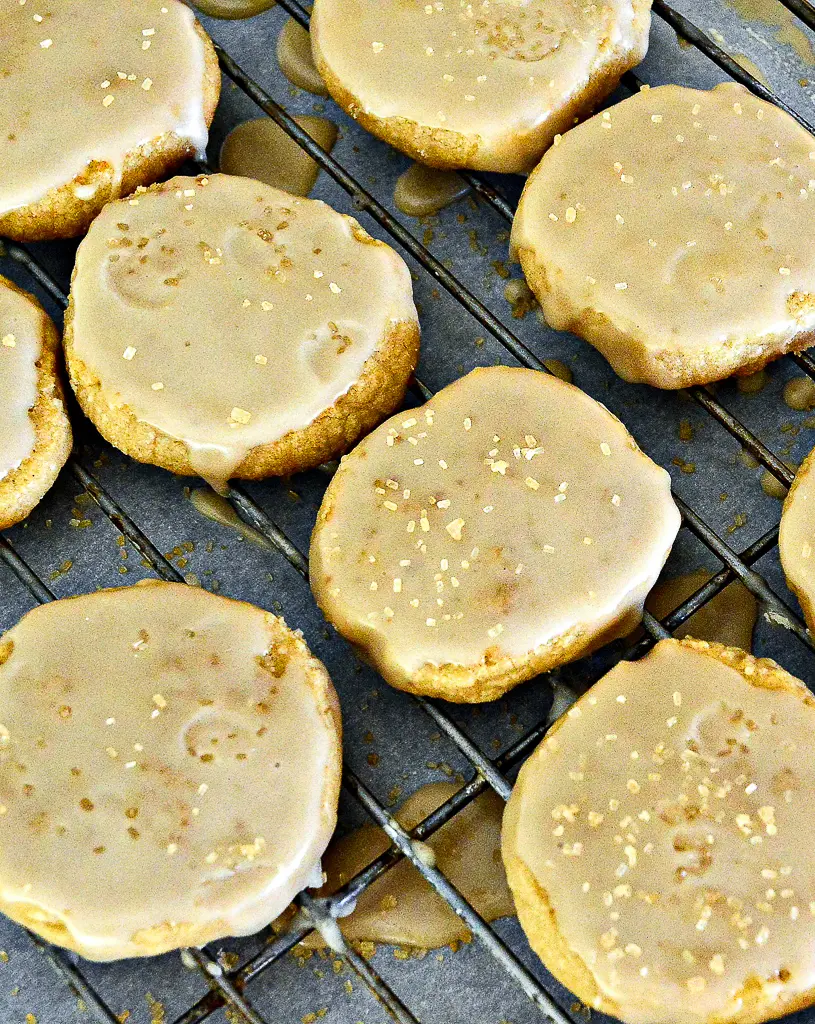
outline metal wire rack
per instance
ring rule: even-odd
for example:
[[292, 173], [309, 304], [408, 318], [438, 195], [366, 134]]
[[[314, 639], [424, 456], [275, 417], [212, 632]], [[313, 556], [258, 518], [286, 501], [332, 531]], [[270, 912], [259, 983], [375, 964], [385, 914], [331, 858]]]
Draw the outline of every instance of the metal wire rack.
[[[197, 1024], [224, 1007], [251, 1024], [272, 1024], [253, 1006], [250, 983], [272, 967], [313, 929], [320, 929], [332, 948], [359, 976], [399, 1024], [420, 1024], [414, 1012], [400, 999], [368, 961], [339, 937], [334, 921], [351, 910], [360, 894], [399, 861], [407, 857], [546, 1018], [559, 1024], [571, 1024], [577, 1017], [564, 1011], [538, 979], [437, 868], [426, 863], [416, 845], [433, 834], [489, 786], [506, 801], [512, 788], [508, 776], [541, 740], [552, 721], [571, 699], [553, 672], [554, 700], [549, 715], [521, 736], [496, 759], [484, 753], [437, 702], [411, 697], [467, 759], [472, 773], [461, 789], [409, 832], [403, 830], [352, 768], [345, 765], [343, 787], [391, 839], [391, 847], [329, 899], [319, 899], [304, 893], [298, 898], [299, 911], [286, 932], [270, 936], [261, 950], [227, 971], [208, 949], [186, 951], [207, 981], [208, 991], [171, 1024]], [[313, 141], [279, 102], [267, 93], [221, 46], [215, 44], [223, 73], [273, 120], [347, 192], [354, 210], [366, 213], [523, 366], [545, 371], [548, 367], [477, 296], [337, 161]], [[624, 650], [614, 649], [613, 659], [638, 657], [674, 630], [737, 578], [762, 604], [767, 617], [814, 653], [815, 643], [798, 615], [752, 567], [778, 544], [777, 525], [742, 550], [736, 550], [675, 492], [684, 530], [690, 531], [719, 561], [721, 569], [660, 622], [646, 612], [644, 636]], [[70, 474], [158, 577], [184, 583], [183, 574], [75, 455], [69, 462]], [[742, 67], [709, 36], [663, 0], [653, 0], [654, 14], [728, 75], [765, 100], [778, 104], [814, 135], [815, 127]], [[795, 474], [706, 388], [696, 387], [689, 390], [692, 399], [782, 484], [788, 486]], [[233, 486], [228, 497], [240, 517], [279, 551], [303, 579], [308, 579], [308, 558], [242, 486]], [[86, 978], [75, 960], [31, 935], [75, 995], [80, 997], [96, 1021], [117, 1024], [119, 1018]], [[5, 536], [0, 534], [0, 558], [39, 603], [48, 602], [56, 596]], [[68, 298], [56, 280], [26, 248], [8, 243], [2, 250], [63, 308]], [[480, 174], [463, 173], [474, 193], [509, 223], [513, 215], [513, 204]], [[806, 0], [778, 0], [787, 10], [815, 31], [815, 8]], [[309, 13], [297, 0], [277, 0], [292, 17], [307, 29]], [[815, 358], [806, 353], [788, 357], [815, 381]], [[643, 85], [630, 71], [621, 84], [632, 93]], [[417, 380], [413, 387], [420, 399], [432, 397], [430, 390]]]

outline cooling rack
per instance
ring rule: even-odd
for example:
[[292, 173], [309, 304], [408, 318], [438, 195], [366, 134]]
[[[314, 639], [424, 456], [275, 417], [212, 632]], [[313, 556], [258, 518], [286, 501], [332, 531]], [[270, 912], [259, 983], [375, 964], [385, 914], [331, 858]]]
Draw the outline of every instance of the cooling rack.
[[[231, 487], [229, 501], [263, 546], [208, 540], [167, 544], [195, 521], [188, 502], [164, 501], [169, 475], [130, 463], [108, 448], [76, 414], [78, 442], [60, 483], [26, 525], [0, 535], [0, 609], [7, 626], [34, 603], [149, 576], [211, 587], [283, 612], [328, 664], [342, 697], [346, 739], [344, 822], [374, 821], [388, 833], [392, 847], [328, 900], [303, 893], [288, 930], [136, 964], [90, 965], [5, 922], [0, 933], [16, 985], [4, 991], [0, 962], [0, 1019], [51, 1024], [80, 1020], [194, 1024], [207, 1020], [264, 1024], [319, 1021], [377, 1024], [389, 1016], [403, 1024], [530, 1022], [541, 1018], [571, 1024], [587, 1015], [532, 957], [516, 925], [486, 922], [417, 847], [489, 786], [506, 800], [515, 771], [571, 699], [621, 658], [639, 657], [737, 579], [759, 600], [766, 650], [806, 679], [815, 678], [815, 645], [783, 585], [777, 562], [778, 510], [742, 472], [743, 505], [759, 496], [759, 528], [744, 529], [751, 543], [737, 545], [747, 515], [739, 511], [728, 526], [721, 510], [732, 496], [715, 492], [721, 460], [697, 483], [691, 462], [674, 456], [659, 419], [691, 424], [690, 433], [705, 434], [704, 452], [745, 453], [783, 486], [795, 476], [785, 459], [796, 443], [804, 454], [811, 445], [800, 423], [780, 423], [760, 399], [746, 399], [731, 387], [690, 389], [681, 397], [621, 384], [584, 345], [495, 312], [505, 277], [507, 232], [518, 191], [513, 180], [465, 173], [474, 198], [468, 208], [416, 226], [399, 217], [380, 194], [378, 175], [398, 169], [400, 157], [361, 132], [331, 109], [349, 139], [341, 159], [323, 151], [292, 119], [293, 93], [280, 100], [282, 79], [268, 71], [276, 32], [265, 17], [229, 26], [209, 21], [225, 81], [222, 105], [229, 115], [212, 126], [215, 143], [234, 121], [266, 114], [320, 165], [331, 204], [354, 213], [377, 235], [403, 251], [414, 273], [423, 321], [434, 324], [434, 344], [424, 355], [408, 401], [422, 401], [473, 364], [500, 361], [547, 371], [543, 349], [564, 346], [573, 356], [577, 384], [614, 409], [658, 462], [671, 464], [688, 558], [707, 556], [711, 578], [660, 622], [646, 613], [643, 636], [536, 681], [496, 705], [466, 710], [392, 692], [359, 666], [347, 646], [322, 626], [308, 595], [307, 538], [328, 470], [286, 482]], [[368, 886], [406, 856], [473, 933], [470, 957], [436, 955], [432, 972], [417, 959], [371, 957], [344, 943], [335, 924]], [[800, 79], [801, 92], [774, 88], [713, 29], [700, 28], [699, 4], [654, 0], [654, 36], [662, 57], [680, 39], [672, 64], [689, 70], [673, 79], [701, 85], [728, 77], [783, 108], [814, 134], [807, 78]], [[0, 252], [0, 270], [42, 296], [55, 314], [64, 308], [72, 245], [7, 246]], [[390, 816], [402, 785], [408, 793], [440, 766], [462, 782], [459, 791], [409, 833]], [[780, 22], [793, 17], [803, 45], [811, 46], [815, 9], [807, 0], [776, 0]], [[316, 927], [328, 943], [328, 953], [292, 968], [291, 950]], [[366, 752], [370, 705], [377, 704], [375, 722], [399, 721], [398, 736], [382, 740], [383, 753]], [[792, 365], [815, 381], [815, 359], [806, 352], [780, 360], [782, 377]], [[655, 61], [624, 77], [617, 99], [642, 87]], [[309, 12], [295, 0], [278, 0], [286, 13], [307, 28]], [[312, 990], [324, 974], [339, 979], [327, 997]], [[380, 783], [373, 770], [385, 757], [399, 765]], [[779, 431], [788, 443], [776, 452], [764, 438]], [[752, 35], [777, 56], [783, 50], [753, 29]], [[56, 971], [56, 988], [34, 949]], [[203, 569], [201, 545], [217, 569]], [[92, 524], [91, 541], [74, 542]], [[448, 345], [439, 349], [439, 323]]]

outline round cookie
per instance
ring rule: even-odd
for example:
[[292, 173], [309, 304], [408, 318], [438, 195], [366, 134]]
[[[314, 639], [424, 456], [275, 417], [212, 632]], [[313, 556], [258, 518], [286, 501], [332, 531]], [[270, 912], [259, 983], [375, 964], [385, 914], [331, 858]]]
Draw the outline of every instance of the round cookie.
[[815, 535], [815, 477], [812, 472], [815, 467], [815, 450], [801, 464], [784, 503], [779, 532], [779, 555], [788, 585], [799, 600], [810, 630], [815, 630]]
[[419, 333], [409, 270], [394, 250], [367, 235], [356, 221], [317, 201], [296, 197], [247, 178], [216, 175], [208, 177], [176, 178], [104, 208], [78, 250], [65, 329], [65, 345], [71, 381], [83, 409], [106, 438], [130, 456], [182, 474], [198, 473], [218, 487], [231, 477], [255, 479], [303, 470], [335, 457], [400, 404], [418, 355]]
[[659, 574], [681, 523], [670, 495], [669, 475], [641, 452], [621, 422], [586, 394], [554, 377], [534, 370], [495, 367], [476, 370], [441, 391], [425, 407], [400, 413], [375, 430], [343, 460], [324, 497], [311, 542], [311, 589], [328, 620], [368, 658], [391, 686], [460, 703], [492, 700], [518, 683], [582, 655], [628, 632], [640, 621], [644, 599]]
[[320, 883], [319, 861], [335, 826], [341, 764], [341, 729], [337, 697], [324, 667], [282, 620], [253, 606], [182, 585], [155, 581], [54, 602], [34, 609], [0, 640], [0, 687], [3, 711], [0, 732], [0, 910], [50, 941], [98, 961], [149, 955], [257, 931], [278, 915], [304, 886]]
[[52, 321], [36, 299], [0, 275], [0, 426], [0, 530], [8, 528], [26, 517], [51, 487], [70, 453], [72, 441], [70, 424], [64, 407], [62, 386], [59, 375], [59, 336]]
[[622, 74], [641, 60], [647, 51], [651, 0], [607, 0], [601, 6], [577, 0], [499, 0], [424, 4], [423, 0], [316, 0], [311, 20], [311, 36], [315, 62], [331, 96], [368, 131], [425, 164], [441, 168], [464, 168], [511, 173], [528, 173], [557, 134], [567, 130], [615, 88]]
[[187, 6], [177, 0], [128, 0], [126, 4], [97, 3], [92, 0], [49, 0], [35, 7], [24, 3], [8, 2], [0, 14], [0, 36], [3, 40], [3, 102], [0, 108], [0, 234], [22, 241], [72, 237], [83, 233], [104, 204], [165, 175], [191, 155], [203, 155], [220, 90], [220, 73], [213, 45]]
[[546, 155], [524, 189], [512, 229], [512, 247], [550, 325], [577, 333], [599, 350], [623, 379], [675, 389], [754, 371], [782, 353], [807, 348], [815, 339], [815, 257], [803, 226], [811, 217], [815, 140], [787, 114], [735, 84], [723, 84], [707, 92], [671, 85], [642, 91], [569, 132]]
[[810, 755], [815, 719], [815, 702], [804, 685], [772, 662], [714, 642], [663, 640], [641, 661], [619, 663], [562, 717], [521, 770], [505, 813], [502, 842], [504, 861], [522, 927], [547, 968], [587, 1005], [633, 1024], [695, 1024], [728, 1021], [751, 1024], [780, 1016], [815, 1002], [814, 944], [815, 878], [811, 837], [802, 824], [815, 797], [815, 772]]

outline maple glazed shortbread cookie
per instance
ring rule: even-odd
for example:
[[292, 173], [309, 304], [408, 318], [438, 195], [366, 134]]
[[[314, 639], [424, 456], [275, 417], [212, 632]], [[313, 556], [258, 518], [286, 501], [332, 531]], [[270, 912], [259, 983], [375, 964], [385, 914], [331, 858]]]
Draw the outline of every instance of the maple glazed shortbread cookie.
[[220, 90], [220, 73], [213, 45], [188, 8], [177, 0], [130, 0], [126, 3], [97, 3], [92, 0], [5, 0], [0, 7], [2, 103], [0, 107], [0, 234], [21, 240], [63, 238], [81, 234], [106, 202], [131, 192], [136, 186], [153, 182], [194, 154], [203, 154]]
[[800, 467], [784, 503], [779, 532], [779, 554], [788, 585], [799, 600], [810, 630], [815, 630], [815, 477], [812, 472], [815, 467], [815, 452], [811, 452]]
[[810, 754], [815, 723], [815, 704], [806, 686], [768, 659], [756, 659], [736, 648], [695, 640], [663, 640], [640, 662], [621, 662], [565, 714], [522, 768], [503, 820], [503, 856], [522, 927], [547, 968], [587, 1005], [633, 1024], [710, 1024], [728, 1021], [749, 1024], [775, 1018], [815, 1003], [815, 875], [810, 831], [802, 825], [815, 798], [815, 772]]
[[559, 132], [563, 132], [615, 88], [622, 74], [641, 60], [647, 50], [651, 0], [605, 0], [600, 4], [587, 4], [580, 0], [447, 0], [430, 3], [413, 0], [316, 0], [311, 21], [311, 37], [316, 65], [332, 97], [366, 129], [417, 160], [436, 167], [527, 173]]
[[344, 460], [326, 492], [311, 542], [311, 586], [328, 620], [363, 652], [393, 687], [461, 702], [490, 701], [520, 682], [628, 633], [641, 618], [644, 599], [660, 572], [679, 527], [679, 514], [671, 498], [668, 474], [641, 452], [620, 421], [579, 389], [533, 369], [493, 368], [476, 370], [440, 392], [425, 406], [396, 415], [371, 434]]
[[257, 931], [278, 915], [304, 886], [320, 883], [319, 861], [335, 826], [340, 774], [341, 729], [337, 697], [324, 667], [283, 620], [253, 606], [182, 585], [154, 582], [54, 602], [31, 611], [0, 640], [0, 911], [51, 941], [97, 961], [142, 956]]
[[183, 474], [198, 473], [218, 487], [231, 477], [254, 479], [299, 471], [335, 457], [400, 404], [418, 355], [419, 333], [409, 270], [393, 249], [367, 235], [355, 221], [320, 202], [293, 196], [248, 178], [216, 175], [196, 178], [179, 177], [104, 208], [78, 250], [65, 329], [65, 345], [71, 381], [82, 407], [106, 438], [131, 457]]
[[546, 155], [525, 186], [512, 229], [512, 246], [551, 326], [580, 334], [602, 353], [622, 379], [674, 389], [753, 371], [785, 352], [807, 348], [815, 339], [815, 257], [804, 226], [813, 220], [815, 140], [787, 114], [735, 84], [723, 84], [707, 92], [671, 85], [642, 91], [569, 132]]
[[59, 336], [50, 318], [36, 299], [0, 275], [0, 529], [5, 529], [25, 518], [51, 487], [70, 453], [72, 438], [70, 424], [65, 410], [59, 372]]

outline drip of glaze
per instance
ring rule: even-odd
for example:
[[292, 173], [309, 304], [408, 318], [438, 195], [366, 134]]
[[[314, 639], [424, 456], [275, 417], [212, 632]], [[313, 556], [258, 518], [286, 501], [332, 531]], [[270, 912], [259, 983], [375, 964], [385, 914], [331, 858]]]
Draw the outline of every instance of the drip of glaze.
[[742, 394], [752, 395], [760, 393], [769, 381], [769, 377], [765, 369], [761, 369], [751, 374], [736, 376], [736, 382], [737, 390]]
[[508, 280], [504, 288], [504, 297], [510, 305], [512, 317], [516, 319], [522, 319], [531, 311], [538, 307], [537, 300], [526, 282], [522, 277]]
[[[775, 498], [782, 501], [786, 498], [789, 488], [766, 469], [761, 478], [760, 482], [762, 489], [767, 496]], [[798, 469], [797, 464], [792, 462], [786, 462], [787, 467], [794, 472]]]
[[211, 445], [190, 440], [187, 444], [191, 466], [195, 473], [216, 493], [223, 496], [227, 495], [229, 491], [229, 481], [234, 472], [235, 466], [233, 453], [227, 448], [221, 445]]
[[[358, 899], [354, 912], [338, 921], [344, 937], [351, 941], [368, 941], [430, 949], [471, 938], [468, 929], [409, 861], [403, 860], [369, 887]], [[500, 855], [500, 837], [503, 803], [495, 793], [485, 792], [421, 845], [424, 852], [488, 922], [516, 912], [509, 892]], [[372, 825], [364, 825], [358, 830], [331, 843], [322, 861], [327, 880], [320, 895], [331, 894], [390, 847], [390, 842], [382, 830]], [[450, 798], [459, 787], [452, 782], [436, 782], [422, 787], [407, 799], [394, 817], [408, 830]], [[325, 946], [325, 940], [316, 932], [303, 943], [311, 948]]]
[[[755, 598], [740, 581], [734, 581], [680, 626], [673, 635], [680, 639], [690, 636], [697, 639], [719, 642], [750, 651], [752, 644], [752, 637], [757, 615], [757, 603]], [[698, 569], [693, 572], [659, 582], [646, 599], [646, 608], [659, 619], [663, 618], [710, 579], [712, 574], [704, 569]]]
[[796, 411], [808, 411], [815, 407], [815, 382], [808, 377], [795, 377], [786, 383], [783, 390], [783, 399], [787, 406]]
[[777, 30], [774, 35], [777, 42], [791, 47], [802, 61], [810, 65], [815, 65], [815, 53], [808, 38], [799, 26], [792, 13], [775, 0], [726, 0], [727, 4], [746, 20], [763, 23]]
[[194, 6], [204, 14], [221, 19], [238, 20], [252, 17], [276, 6], [276, 0], [193, 0]]
[[401, 212], [413, 217], [428, 216], [439, 212], [469, 192], [469, 185], [455, 172], [434, 169], [418, 163], [414, 163], [398, 177], [394, 190], [394, 203]]
[[245, 540], [262, 547], [272, 549], [273, 545], [258, 531], [244, 522], [238, 515], [227, 499], [209, 488], [196, 488], [191, 491], [189, 497], [190, 501], [197, 512], [212, 522], [232, 529]]
[[770, 84], [760, 67], [749, 57], [742, 53], [734, 53], [731, 55], [735, 62], [767, 88], [770, 88]]
[[567, 383], [573, 383], [573, 375], [569, 366], [559, 359], [544, 359], [543, 362], [547, 369], [555, 376]]
[[[224, 173], [252, 178], [295, 195], [307, 197], [315, 184], [320, 170], [318, 164], [270, 118], [264, 117], [244, 122], [233, 129], [225, 139], [220, 152], [220, 169]], [[295, 117], [296, 121], [322, 149], [330, 152], [337, 139], [337, 125], [325, 119], [306, 115]]]
[[276, 51], [280, 70], [293, 85], [310, 93], [326, 97], [328, 93], [314, 62], [309, 32], [290, 17], [284, 25], [278, 36]]
[[737, 455], [737, 460], [744, 468], [751, 469], [756, 469], [760, 464], [753, 454], [746, 449], [741, 449]]

